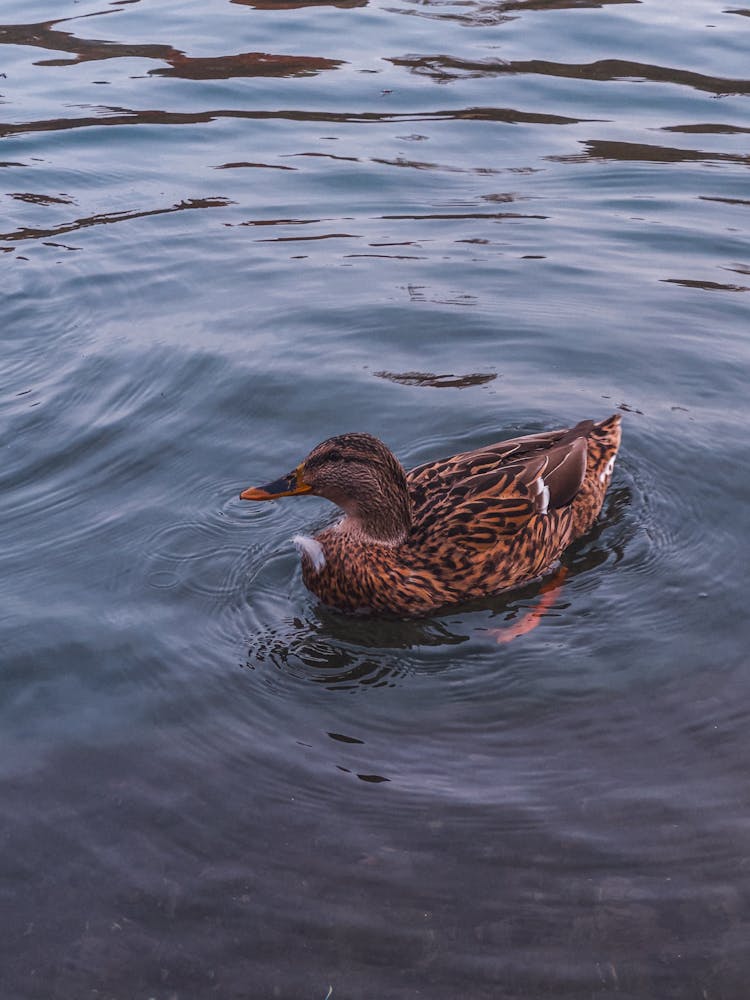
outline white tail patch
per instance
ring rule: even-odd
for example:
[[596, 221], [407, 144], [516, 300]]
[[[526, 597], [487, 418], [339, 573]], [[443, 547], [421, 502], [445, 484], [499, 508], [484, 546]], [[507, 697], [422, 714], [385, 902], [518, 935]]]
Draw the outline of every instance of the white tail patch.
[[537, 499], [536, 501], [538, 506], [536, 512], [538, 514], [547, 515], [550, 497], [550, 491], [541, 475], [531, 483], [531, 489], [532, 493]]
[[309, 536], [298, 534], [293, 537], [292, 541], [300, 552], [306, 554], [311, 562], [314, 570], [317, 574], [323, 569], [326, 564], [326, 559], [323, 547], [315, 538]]
[[548, 514], [548, 509], [550, 497], [550, 491], [546, 484], [543, 488], [540, 502], [541, 506], [539, 512], [541, 514]]
[[607, 462], [599, 477], [600, 482], [604, 483], [607, 477], [611, 476], [614, 468], [615, 460], [615, 456], [611, 456]]

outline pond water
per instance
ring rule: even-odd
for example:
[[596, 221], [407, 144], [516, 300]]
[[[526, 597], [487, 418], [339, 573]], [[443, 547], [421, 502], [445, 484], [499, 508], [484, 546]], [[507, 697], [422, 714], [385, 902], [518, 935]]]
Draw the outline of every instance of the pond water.
[[[287, 1000], [486, 1000], [502, 997], [743, 999], [750, 971], [750, 634], [745, 586], [750, 558], [748, 505], [750, 9], [714, 0], [112, 0], [4, 0], [0, 33], [0, 263], [2, 278], [0, 637], [1, 996], [19, 1000], [189, 1000], [281, 997]], [[286, 472], [328, 434], [363, 429], [384, 438], [407, 467], [502, 438], [622, 412], [624, 444], [599, 525], [567, 554], [568, 579], [536, 629], [506, 645], [495, 634], [538, 601], [539, 586], [413, 622], [350, 618], [321, 607], [303, 586], [291, 536], [323, 526], [333, 510], [320, 499], [241, 504], [239, 490]]]

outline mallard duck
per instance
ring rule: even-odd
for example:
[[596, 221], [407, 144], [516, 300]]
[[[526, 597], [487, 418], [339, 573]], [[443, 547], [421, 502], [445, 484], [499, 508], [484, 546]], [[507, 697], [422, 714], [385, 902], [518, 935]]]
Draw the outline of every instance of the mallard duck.
[[611, 477], [620, 439], [620, 415], [614, 415], [598, 423], [587, 419], [573, 427], [515, 438], [424, 464], [406, 472], [392, 452], [377, 438], [365, 433], [346, 433], [321, 442], [289, 475], [239, 494], [242, 500], [265, 501], [304, 493], [325, 497], [343, 510], [342, 518], [313, 537], [297, 536], [304, 584], [326, 604], [347, 611], [385, 612], [401, 616], [421, 616], [450, 604], [493, 595], [514, 588], [548, 573], [568, 545], [588, 531], [599, 514]]

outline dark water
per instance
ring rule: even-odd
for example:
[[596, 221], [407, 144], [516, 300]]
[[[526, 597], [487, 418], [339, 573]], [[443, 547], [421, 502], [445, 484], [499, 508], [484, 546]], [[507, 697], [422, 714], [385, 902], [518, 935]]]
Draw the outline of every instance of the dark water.
[[[4, 1], [0, 31], [2, 346], [0, 700], [0, 975], [2, 1000], [269, 998], [355, 1000], [626, 997], [740, 1000], [750, 975], [750, 629], [747, 616], [750, 134], [750, 10], [726, 3], [446, 0], [218, 0]], [[565, 588], [536, 631], [502, 646], [492, 633], [536, 601], [538, 588], [413, 623], [352, 619], [321, 609], [303, 587], [290, 536], [326, 523], [322, 500], [241, 505], [238, 490], [286, 471], [329, 433], [359, 429], [379, 434], [408, 465], [515, 434], [608, 414], [624, 411], [624, 444], [600, 525], [569, 553]]]

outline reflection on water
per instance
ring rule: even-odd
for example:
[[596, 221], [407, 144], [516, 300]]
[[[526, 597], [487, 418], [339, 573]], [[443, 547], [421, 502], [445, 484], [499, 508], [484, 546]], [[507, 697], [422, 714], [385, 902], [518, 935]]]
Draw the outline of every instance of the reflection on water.
[[589, 140], [584, 143], [587, 152], [580, 154], [554, 158], [564, 162], [584, 162], [590, 159], [607, 159], [649, 162], [671, 162], [675, 163], [695, 161], [728, 161], [749, 165], [750, 155], [666, 147], [657, 145]]
[[180, 54], [168, 46], [148, 44], [144, 45], [128, 45], [107, 41], [82, 39], [67, 31], [58, 29], [58, 24], [69, 24], [80, 19], [73, 17], [28, 24], [0, 24], [0, 44], [46, 49], [56, 52], [68, 52], [74, 54], [75, 59], [48, 59], [35, 61], [34, 65], [52, 67], [73, 65], [82, 62], [131, 57], [149, 59], [168, 60]]
[[739, 292], [750, 291], [750, 287], [741, 285], [715, 282], [711, 281], [691, 279], [666, 278], [661, 280], [667, 283], [682, 285], [686, 287], [698, 288], [710, 291], [728, 291]]
[[[0, 28], [0, 158], [3, 288], [0, 664], [3, 998], [174, 997], [372, 997], [491, 1000], [503, 997], [744, 998], [747, 980], [748, 677], [746, 424], [748, 371], [747, 136], [747, 11], [707, 0], [671, 7], [654, 0], [205, 0], [170, 6], [123, 0], [29, 5], [6, 0]], [[416, 622], [344, 616], [320, 607], [302, 585], [293, 535], [316, 532], [334, 513], [315, 498], [250, 510], [236, 496], [257, 469], [288, 468], [318, 440], [354, 428], [386, 439], [407, 467], [514, 435], [608, 414], [617, 403], [625, 415], [623, 447], [600, 523], [564, 555], [565, 583], [550, 598], [539, 583]], [[506, 644], [501, 638], [536, 608], [538, 627]]]
[[[642, 0], [497, 0], [491, 3], [478, 3], [464, 4], [449, 0], [429, 0], [422, 2], [407, 0], [412, 6], [398, 12], [434, 19], [455, 21], [463, 25], [478, 27], [496, 26], [514, 20], [523, 12], [563, 10], [585, 8], [599, 8], [609, 4], [619, 4], [640, 3]], [[450, 10], [452, 6], [458, 10]]]
[[613, 81], [647, 81], [680, 85], [694, 88], [721, 96], [750, 94], [750, 80], [714, 77], [676, 68], [617, 60], [601, 60], [587, 64], [572, 64], [535, 60], [502, 62], [494, 60], [471, 61], [441, 55], [416, 57], [404, 57], [393, 59], [394, 64], [403, 66], [420, 75], [427, 75], [442, 83], [468, 77], [511, 74], [540, 75], [602, 82]]
[[286, 679], [294, 677], [325, 685], [329, 689], [352, 689], [360, 685], [371, 686], [392, 685], [409, 673], [408, 658], [402, 653], [422, 647], [454, 646], [467, 641], [468, 635], [454, 634], [444, 622], [415, 627], [393, 621], [386, 629], [379, 625], [368, 634], [368, 629], [357, 622], [356, 643], [352, 643], [352, 624], [340, 615], [319, 611], [314, 618], [286, 620], [253, 637], [253, 645], [248, 651], [247, 668], [262, 670], [267, 664], [282, 671]]
[[[34, 240], [43, 237], [58, 236], [96, 226], [128, 221], [153, 216], [169, 214], [188, 210], [224, 207], [232, 203], [226, 198], [205, 198], [203, 199], [188, 199], [176, 205], [147, 211], [138, 211], [107, 213], [88, 218], [82, 218], [47, 229], [39, 228], [35, 229], [25, 228], [6, 233], [0, 233], [0, 239], [8, 241]], [[14, 194], [10, 196], [19, 200], [37, 204], [73, 204], [72, 199], [62, 199], [41, 195], [24, 194], [20, 195]]]
[[344, 9], [366, 6], [369, 0], [230, 0], [230, 2], [247, 6], [262, 10], [295, 10], [307, 7], [332, 7]]
[[447, 374], [438, 374], [419, 372], [412, 372], [398, 373], [382, 371], [373, 373], [377, 377], [401, 384], [412, 386], [424, 386], [438, 388], [462, 388], [481, 385], [493, 381], [497, 378], [497, 373], [475, 373], [463, 375]]
[[210, 80], [229, 79], [235, 77], [270, 77], [307, 76], [342, 65], [341, 61], [328, 59], [299, 56], [276, 55], [256, 52], [250, 52], [241, 54], [210, 58], [191, 58], [177, 53], [170, 59], [171, 67], [154, 69], [149, 71], [151, 75], [183, 78], [195, 80]]

